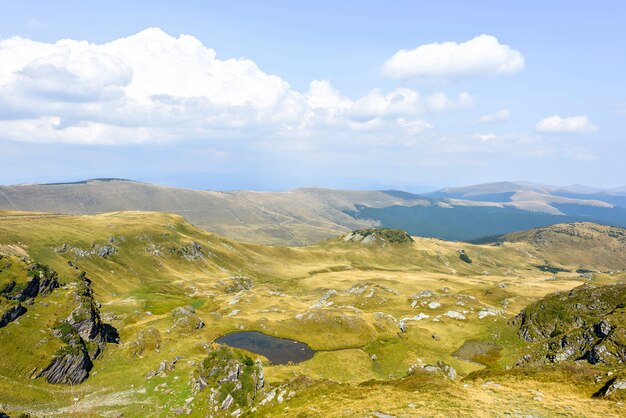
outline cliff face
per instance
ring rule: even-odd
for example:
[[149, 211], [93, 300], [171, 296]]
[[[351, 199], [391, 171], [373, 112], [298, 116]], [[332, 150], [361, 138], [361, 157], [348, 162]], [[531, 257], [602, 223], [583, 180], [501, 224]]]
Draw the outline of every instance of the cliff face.
[[0, 317], [0, 328], [4, 327], [10, 323], [14, 321], [24, 314], [28, 310], [20, 304], [10, 307], [5, 311], [4, 311]]
[[57, 273], [46, 266], [36, 263], [27, 264], [25, 260], [1, 256], [0, 258], [3, 262], [0, 268], [0, 272], [5, 272], [6, 277], [0, 281], [0, 328], [4, 327], [16, 320], [27, 312], [27, 308], [24, 305], [32, 304], [37, 296], [46, 296], [59, 286], [58, 277]]
[[57, 273], [46, 266], [36, 263], [29, 264], [27, 269], [31, 278], [27, 283], [18, 283], [14, 280], [9, 281], [0, 292], [8, 299], [24, 302], [28, 299], [33, 299], [39, 295], [44, 296], [48, 294], [59, 287], [58, 277]]
[[76, 352], [70, 352], [58, 355], [42, 373], [37, 377], [45, 377], [48, 383], [57, 384], [77, 384], [81, 383], [87, 379], [92, 368], [93, 364], [89, 355], [83, 346], [76, 346]]
[[80, 383], [87, 379], [93, 366], [93, 361], [97, 358], [108, 343], [119, 343], [119, 337], [115, 328], [102, 322], [98, 305], [94, 298], [90, 280], [81, 272], [75, 285], [75, 291], [74, 302], [77, 306], [66, 319], [61, 321], [55, 331], [55, 336], [61, 339], [66, 345], [58, 350], [49, 366], [36, 377], [44, 377], [49, 383], [76, 384]]

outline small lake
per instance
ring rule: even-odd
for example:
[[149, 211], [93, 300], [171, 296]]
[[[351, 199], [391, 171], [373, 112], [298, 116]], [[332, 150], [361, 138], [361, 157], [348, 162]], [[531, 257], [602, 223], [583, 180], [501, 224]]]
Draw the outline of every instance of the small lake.
[[215, 340], [216, 343], [227, 345], [231, 347], [243, 349], [264, 356], [273, 364], [286, 364], [289, 362], [298, 363], [314, 357], [315, 351], [304, 343], [288, 339], [275, 337], [254, 331], [243, 331], [241, 332], [234, 332], [220, 337]]

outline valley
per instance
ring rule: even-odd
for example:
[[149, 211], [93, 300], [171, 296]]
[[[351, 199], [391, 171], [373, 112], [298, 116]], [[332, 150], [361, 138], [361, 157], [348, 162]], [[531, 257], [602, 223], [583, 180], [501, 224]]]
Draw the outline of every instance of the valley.
[[470, 241], [527, 229], [569, 222], [591, 222], [626, 227], [626, 198], [624, 192], [580, 187], [563, 188], [519, 182], [503, 182], [448, 189], [421, 195], [395, 190], [342, 190], [315, 188], [300, 188], [278, 192], [263, 192], [246, 190], [212, 191], [168, 187], [121, 179], [94, 179], [69, 183], [35, 184], [0, 186], [0, 211], [38, 211], [60, 214], [90, 214], [118, 211], [153, 211], [179, 214], [195, 226], [237, 241], [277, 246], [298, 246], [309, 245], [359, 228], [378, 227], [403, 229], [413, 235], [456, 241]]
[[[528, 341], [520, 337], [515, 317], [528, 306], [555, 292], [567, 292], [582, 285], [606, 287], [626, 280], [626, 234], [619, 228], [583, 223], [560, 225], [499, 237], [492, 242], [478, 245], [409, 236], [401, 230], [363, 229], [303, 247], [283, 247], [241, 243], [198, 229], [178, 215], [149, 212], [119, 212], [73, 216], [14, 213], [0, 215], [0, 308], [7, 321], [0, 331], [0, 410], [10, 414], [81, 416], [119, 414], [126, 416], [179, 415], [375, 416], [382, 413], [394, 416], [472, 414], [489, 409], [492, 415], [539, 415], [604, 416], [621, 414], [623, 393], [598, 399], [592, 397], [623, 371], [619, 362], [593, 364], [577, 358], [540, 362], [541, 367], [520, 364], [522, 357], [543, 358], [537, 347], [553, 336]], [[277, 365], [252, 352], [233, 350], [213, 342], [221, 336], [244, 330], [302, 342], [315, 351], [312, 359]], [[28, 293], [34, 272], [56, 280], [49, 290]], [[614, 337], [625, 328], [620, 315], [613, 314], [610, 321]], [[69, 366], [59, 367], [52, 384], [45, 381], [53, 362]], [[616, 338], [608, 351], [621, 358], [624, 347]], [[17, 305], [26, 309], [17, 318], [6, 314]], [[623, 309], [618, 295], [607, 309]], [[588, 315], [590, 327], [602, 312]]]

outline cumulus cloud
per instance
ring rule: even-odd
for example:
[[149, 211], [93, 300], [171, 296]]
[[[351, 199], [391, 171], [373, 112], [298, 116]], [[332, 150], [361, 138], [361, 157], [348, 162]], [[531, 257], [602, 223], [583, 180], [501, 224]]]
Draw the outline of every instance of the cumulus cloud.
[[561, 117], [557, 115], [553, 115], [542, 119], [535, 126], [535, 131], [543, 133], [571, 133], [580, 134], [594, 132], [598, 130], [598, 127], [590, 122], [587, 116], [581, 116]]
[[150, 28], [133, 35], [102, 44], [66, 39], [51, 44], [17, 37], [0, 41], [0, 138], [18, 141], [93, 144], [119, 144], [207, 139], [286, 138], [318, 137], [370, 133], [372, 138], [409, 138], [433, 127], [424, 119], [429, 113], [462, 109], [472, 105], [475, 101], [466, 91], [454, 98], [440, 92], [425, 96], [410, 88], [399, 88], [389, 91], [374, 89], [362, 97], [354, 99], [346, 97], [327, 80], [313, 80], [306, 92], [297, 91], [279, 76], [265, 73], [250, 59], [223, 59], [193, 36], [185, 35], [174, 37], [157, 28]]
[[507, 109], [503, 109], [494, 113], [483, 115], [474, 121], [478, 124], [485, 124], [507, 120], [511, 117], [511, 112]]
[[465, 42], [460, 43], [450, 42], [425, 44], [411, 50], [400, 50], [384, 63], [382, 71], [384, 75], [394, 78], [429, 78], [454, 80], [485, 75], [514, 73], [524, 68], [524, 57], [520, 52], [507, 45], [500, 43], [496, 37], [483, 34]]

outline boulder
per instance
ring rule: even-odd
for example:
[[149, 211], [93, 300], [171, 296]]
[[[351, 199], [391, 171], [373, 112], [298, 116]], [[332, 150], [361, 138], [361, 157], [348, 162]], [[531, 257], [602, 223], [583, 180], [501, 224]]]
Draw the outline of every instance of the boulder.
[[27, 309], [22, 306], [21, 304], [17, 304], [4, 312], [0, 317], [0, 328], [2, 328], [14, 321], [27, 312]]

